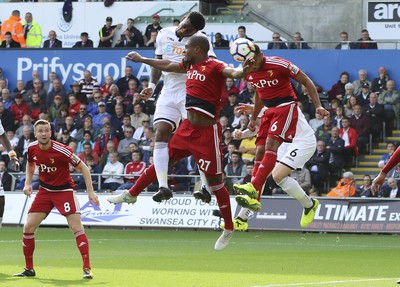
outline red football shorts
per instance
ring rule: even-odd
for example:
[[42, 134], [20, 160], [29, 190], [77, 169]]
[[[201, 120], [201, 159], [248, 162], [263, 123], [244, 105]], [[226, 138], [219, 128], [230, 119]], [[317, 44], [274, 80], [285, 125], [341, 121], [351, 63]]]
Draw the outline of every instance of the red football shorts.
[[201, 171], [202, 171], [206, 174], [221, 174], [223, 170], [222, 161], [222, 150], [221, 146], [222, 138], [222, 129], [219, 123], [211, 126], [197, 126], [193, 125], [186, 119], [181, 124], [172, 137], [169, 146], [169, 152], [171, 160], [176, 161], [189, 156], [193, 155]]
[[34, 212], [44, 212], [48, 215], [55, 206], [59, 212], [63, 215], [73, 214], [76, 213], [80, 213], [80, 206], [74, 191], [56, 192], [51, 192], [46, 190], [40, 187], [39, 190], [30, 208], [29, 213]]
[[296, 133], [296, 127], [298, 119], [298, 114], [297, 103], [292, 103], [281, 106], [268, 108], [261, 117], [261, 121], [257, 135], [256, 145], [265, 145], [266, 139], [271, 138], [276, 140], [280, 142], [286, 142], [291, 143]]

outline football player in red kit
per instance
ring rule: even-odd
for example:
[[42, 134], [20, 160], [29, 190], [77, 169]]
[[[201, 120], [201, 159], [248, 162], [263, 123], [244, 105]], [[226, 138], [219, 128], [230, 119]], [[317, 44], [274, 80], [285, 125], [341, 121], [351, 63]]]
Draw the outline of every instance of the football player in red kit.
[[35, 247], [35, 233], [40, 223], [44, 220], [55, 206], [60, 213], [66, 217], [69, 226], [75, 237], [77, 246], [81, 254], [83, 262], [83, 278], [88, 279], [93, 279], [89, 257], [89, 244], [80, 217], [80, 209], [78, 201], [75, 195], [75, 184], [71, 177], [69, 169], [70, 164], [81, 171], [86, 185], [89, 199], [92, 204], [99, 205], [99, 200], [93, 189], [91, 177], [88, 167], [76, 156], [70, 148], [58, 142], [51, 140], [51, 127], [49, 122], [44, 120], [38, 120], [34, 125], [34, 134], [37, 140], [29, 144], [27, 154], [26, 179], [23, 191], [27, 196], [31, 196], [32, 192], [32, 179], [36, 167], [38, 168], [40, 184], [38, 192], [29, 210], [27, 219], [24, 225], [23, 234], [23, 250], [26, 265], [25, 270], [13, 276], [32, 277], [36, 275], [33, 263], [33, 255]]
[[[187, 156], [193, 155], [199, 167], [205, 173], [208, 184], [215, 195], [223, 218], [225, 222], [225, 230], [215, 244], [215, 250], [221, 250], [227, 246], [233, 234], [233, 226], [229, 193], [223, 184], [222, 175], [223, 169], [221, 140], [222, 135], [221, 126], [218, 121], [218, 115], [221, 108], [221, 92], [226, 77], [240, 78], [244, 76], [252, 60], [245, 62], [244, 69], [238, 68], [231, 68], [224, 63], [208, 57], [209, 42], [206, 37], [193, 36], [185, 46], [184, 60], [180, 63], [163, 60], [144, 58], [135, 52], [128, 53], [127, 58], [135, 62], [141, 62], [152, 66], [162, 71], [186, 73], [186, 106], [188, 117], [182, 123], [172, 137], [169, 148], [170, 165]], [[131, 189], [121, 194], [108, 198], [108, 201], [115, 204], [123, 202], [134, 203], [142, 190], [155, 180], [156, 176], [154, 166], [150, 166], [142, 175]]]

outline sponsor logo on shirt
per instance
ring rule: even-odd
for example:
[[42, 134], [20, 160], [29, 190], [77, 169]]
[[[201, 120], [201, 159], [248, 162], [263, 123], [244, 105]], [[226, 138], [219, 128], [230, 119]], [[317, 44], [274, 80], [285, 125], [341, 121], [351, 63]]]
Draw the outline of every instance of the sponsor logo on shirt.
[[182, 55], [183, 53], [184, 48], [182, 47], [180, 47], [172, 43], [170, 44], [166, 44], [163, 49], [164, 51], [164, 53], [172, 53], [178, 55]]

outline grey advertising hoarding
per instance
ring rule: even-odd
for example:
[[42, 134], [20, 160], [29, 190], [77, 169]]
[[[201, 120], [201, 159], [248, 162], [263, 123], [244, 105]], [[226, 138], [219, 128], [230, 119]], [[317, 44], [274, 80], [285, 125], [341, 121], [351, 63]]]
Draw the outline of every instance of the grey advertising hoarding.
[[353, 198], [336, 199], [326, 198], [319, 198], [321, 204], [316, 213], [315, 218], [309, 227], [305, 228], [300, 227], [299, 223], [303, 209], [300, 203], [295, 199], [288, 197], [263, 197], [261, 200], [263, 207], [261, 212], [253, 214], [249, 220], [249, 229], [255, 229], [278, 230], [297, 230], [331, 232], [346, 232], [381, 233], [400, 233], [400, 201], [395, 199], [375, 199]]

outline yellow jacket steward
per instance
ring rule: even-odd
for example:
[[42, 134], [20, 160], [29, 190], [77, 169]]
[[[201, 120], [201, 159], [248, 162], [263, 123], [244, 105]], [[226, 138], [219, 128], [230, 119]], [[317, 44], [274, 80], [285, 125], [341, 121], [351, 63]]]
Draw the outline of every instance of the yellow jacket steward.
[[[42, 44], [42, 33], [40, 25], [34, 20], [32, 20], [31, 27], [28, 33], [27, 32], [26, 43], [27, 48], [40, 48]], [[26, 23], [25, 21], [21, 23], [23, 26], [27, 24]]]
[[24, 36], [24, 31], [21, 23], [20, 22], [21, 18], [20, 18], [16, 16], [10, 16], [10, 18], [4, 21], [4, 22], [1, 27], [1, 40], [4, 41], [6, 32], [11, 32], [13, 40], [20, 43], [21, 47], [22, 48], [26, 48], [26, 44]]

